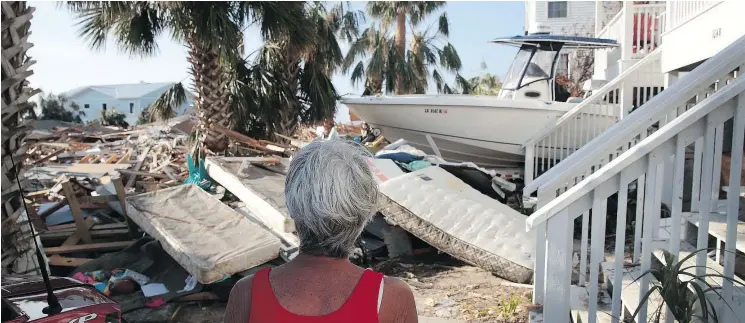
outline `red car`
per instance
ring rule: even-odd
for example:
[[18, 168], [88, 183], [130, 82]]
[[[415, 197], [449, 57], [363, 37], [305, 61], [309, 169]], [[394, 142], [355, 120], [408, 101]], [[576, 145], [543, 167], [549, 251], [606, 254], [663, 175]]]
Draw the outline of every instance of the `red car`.
[[60, 313], [50, 315], [44, 314], [42, 310], [47, 306], [47, 292], [41, 276], [8, 277], [4, 275], [1, 282], [2, 288], [2, 322], [17, 323], [25, 322], [48, 323], [118, 323], [122, 322], [120, 305], [100, 292], [92, 286], [80, 282], [74, 279], [61, 277], [50, 277], [51, 286], [62, 308]]

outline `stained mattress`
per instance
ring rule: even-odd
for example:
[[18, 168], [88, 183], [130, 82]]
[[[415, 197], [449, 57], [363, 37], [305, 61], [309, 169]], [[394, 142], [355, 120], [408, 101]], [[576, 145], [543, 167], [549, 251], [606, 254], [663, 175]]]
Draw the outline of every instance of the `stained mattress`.
[[380, 189], [387, 200], [381, 213], [404, 229], [442, 251], [464, 261], [492, 272], [496, 275], [514, 282], [524, 283], [532, 281], [535, 244], [531, 235], [524, 230], [525, 216], [510, 208], [480, 193], [440, 167], [430, 167], [393, 178], [381, 184]]
[[246, 270], [278, 257], [280, 246], [280, 240], [265, 229], [252, 222], [195, 185], [182, 185], [126, 198], [127, 214], [145, 232], [160, 242], [164, 250], [201, 283], [206, 284], [212, 283], [232, 274]]

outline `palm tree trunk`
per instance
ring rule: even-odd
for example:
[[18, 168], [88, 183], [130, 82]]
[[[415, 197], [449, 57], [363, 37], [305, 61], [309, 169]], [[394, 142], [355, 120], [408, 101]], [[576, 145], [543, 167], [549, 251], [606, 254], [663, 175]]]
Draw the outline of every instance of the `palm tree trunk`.
[[32, 46], [28, 41], [29, 30], [34, 8], [29, 6], [23, 1], [12, 2], [2, 2], [2, 117], [2, 225], [2, 274], [11, 273], [31, 274], [38, 272], [32, 240], [32, 236], [28, 224], [28, 217], [25, 213], [22, 202], [21, 189], [15, 179], [21, 168], [20, 162], [27, 149], [24, 140], [27, 130], [20, 118], [30, 106], [27, 99], [40, 91], [30, 88], [26, 78], [34, 73], [29, 69], [34, 62], [26, 54], [26, 50]]
[[188, 53], [188, 60], [191, 65], [191, 72], [194, 78], [195, 91], [197, 95], [196, 106], [198, 119], [196, 128], [199, 133], [198, 142], [203, 144], [212, 151], [219, 152], [227, 149], [227, 139], [226, 135], [214, 129], [213, 125], [228, 129], [232, 126], [229, 109], [230, 100], [229, 83], [229, 74], [221, 62], [217, 48], [206, 48], [197, 42], [193, 35], [187, 39]]
[[278, 77], [281, 83], [283, 102], [279, 107], [279, 120], [276, 128], [281, 135], [288, 136], [292, 136], [297, 128], [301, 104], [298, 99], [300, 70], [301, 71], [300, 65], [301, 61], [294, 53], [300, 52], [296, 49], [288, 49], [282, 52], [287, 53], [283, 60], [282, 69], [279, 73]]
[[[400, 60], [404, 60], [405, 47], [406, 41], [406, 13], [403, 8], [399, 8], [397, 12], [396, 17], [397, 26], [395, 38], [396, 47], [398, 51], [399, 57]], [[405, 94], [403, 78], [403, 74], [400, 70], [397, 75], [396, 82], [396, 94]]]

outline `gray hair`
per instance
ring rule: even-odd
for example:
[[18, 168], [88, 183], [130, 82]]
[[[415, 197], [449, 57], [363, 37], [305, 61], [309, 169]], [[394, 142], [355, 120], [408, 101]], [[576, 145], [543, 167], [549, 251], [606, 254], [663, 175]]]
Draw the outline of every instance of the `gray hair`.
[[300, 251], [307, 254], [340, 258], [348, 257], [364, 227], [378, 210], [379, 190], [365, 158], [372, 155], [356, 143], [340, 140], [317, 140], [302, 148], [293, 158], [285, 181], [285, 195], [290, 217], [294, 220], [300, 240]]

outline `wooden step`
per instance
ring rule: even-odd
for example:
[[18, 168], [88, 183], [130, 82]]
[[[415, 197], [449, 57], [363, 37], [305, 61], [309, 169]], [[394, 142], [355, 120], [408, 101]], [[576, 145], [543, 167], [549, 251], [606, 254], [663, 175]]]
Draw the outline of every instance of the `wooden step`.
[[[589, 317], [589, 288], [575, 285], [570, 285], [570, 292], [571, 318], [574, 323], [578, 322], [577, 317], [584, 323], [590, 322]], [[610, 297], [605, 290], [600, 289], [601, 294], [598, 298], [599, 302], [597, 309], [597, 323], [608, 323], [612, 322], [611, 317], [611, 306]]]
[[[718, 213], [709, 213], [709, 234], [726, 244], [726, 231], [727, 219], [726, 215]], [[736, 248], [738, 251], [745, 252], [745, 222], [738, 222], [737, 227], [737, 231]], [[700, 213], [686, 212], [682, 214], [685, 219], [698, 228], [701, 217]]]
[[[622, 272], [621, 303], [630, 316], [636, 311], [639, 305], [642, 272], [639, 265], [633, 267], [623, 268]], [[656, 310], [663, 302], [661, 294], [657, 291], [652, 293], [648, 299], [648, 304], [647, 312], [648, 322], [655, 322], [652, 319], [656, 317]], [[609, 286], [609, 293], [616, 287], [612, 285], [615, 279], [614, 263], [609, 262], [601, 263], [606, 279], [606, 285]], [[666, 314], [667, 311], [663, 309], [660, 314], [660, 322], [665, 322]], [[651, 273], [649, 279], [651, 286], [659, 283]], [[612, 313], [609, 307], [608, 314], [608, 318]], [[624, 317], [623, 310], [620, 318]]]

